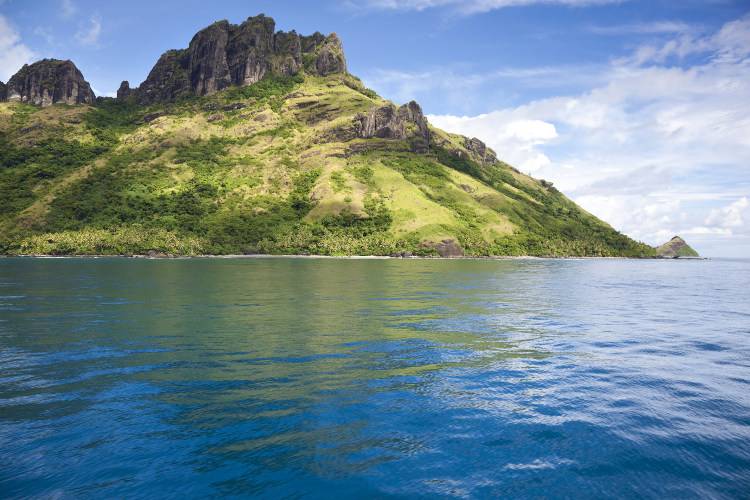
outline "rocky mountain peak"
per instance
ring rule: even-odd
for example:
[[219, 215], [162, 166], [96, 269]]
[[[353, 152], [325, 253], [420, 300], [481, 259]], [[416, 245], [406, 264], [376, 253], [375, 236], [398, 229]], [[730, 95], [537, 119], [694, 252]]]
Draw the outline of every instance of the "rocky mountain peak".
[[78, 104], [93, 104], [96, 98], [89, 84], [75, 65], [69, 60], [44, 59], [29, 65], [25, 65], [14, 75], [10, 79], [5, 87], [4, 92], [0, 88], [0, 95], [4, 101], [29, 103], [44, 107], [55, 103]]
[[171, 50], [162, 55], [145, 80], [138, 88], [125, 90], [121, 87], [123, 98], [134, 96], [137, 103], [171, 102], [183, 95], [210, 95], [229, 87], [250, 85], [259, 81], [267, 75], [291, 76], [303, 69], [310, 73], [325, 76], [337, 73], [347, 73], [346, 62], [341, 41], [335, 33], [326, 37], [318, 32], [310, 36], [302, 36], [293, 31], [287, 33], [282, 31], [275, 32], [275, 20], [260, 13], [239, 25], [234, 25], [225, 20], [216, 22], [195, 34], [187, 49]]

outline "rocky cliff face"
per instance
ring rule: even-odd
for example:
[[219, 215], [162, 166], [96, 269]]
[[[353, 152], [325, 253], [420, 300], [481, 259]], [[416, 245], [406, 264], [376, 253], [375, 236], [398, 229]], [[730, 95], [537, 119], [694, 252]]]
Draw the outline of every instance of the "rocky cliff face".
[[44, 107], [55, 103], [78, 104], [91, 104], [95, 102], [95, 96], [89, 84], [75, 65], [69, 60], [44, 59], [36, 62], [31, 65], [26, 65], [10, 79], [5, 87], [5, 101], [29, 103]]
[[171, 102], [185, 94], [210, 95], [231, 86], [242, 86], [254, 84], [267, 75], [291, 76], [303, 68], [311, 73], [325, 76], [335, 73], [347, 73], [346, 62], [341, 42], [335, 33], [325, 37], [319, 33], [309, 36], [301, 36], [294, 32], [275, 32], [275, 20], [262, 14], [248, 19], [240, 25], [233, 25], [225, 21], [215, 23], [197, 33], [191, 41], [187, 49], [171, 50], [162, 55], [143, 83], [137, 89], [130, 89], [128, 82], [123, 82], [117, 96], [124, 99], [133, 96], [137, 103], [146, 105], [156, 102]]
[[2, 82], [0, 80], [0, 102], [5, 102], [6, 100], [6, 85]]

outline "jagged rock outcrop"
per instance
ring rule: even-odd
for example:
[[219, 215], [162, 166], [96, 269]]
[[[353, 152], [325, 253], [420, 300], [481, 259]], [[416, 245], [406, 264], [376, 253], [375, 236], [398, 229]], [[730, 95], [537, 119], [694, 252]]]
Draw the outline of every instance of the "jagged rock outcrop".
[[129, 86], [129, 82], [127, 81], [122, 81], [120, 86], [117, 92], [117, 99], [122, 100], [124, 100], [128, 98], [130, 94], [131, 90]]
[[656, 252], [659, 257], [666, 258], [691, 257], [699, 257], [699, 254], [687, 244], [685, 240], [678, 236], [675, 236], [668, 242], [656, 248]]
[[367, 139], [375, 137], [396, 140], [406, 140], [406, 129], [403, 121], [400, 117], [396, 105], [392, 103], [388, 104], [372, 109], [365, 113], [359, 113], [354, 120], [356, 133], [358, 137]]
[[497, 162], [497, 156], [493, 149], [487, 147], [485, 143], [476, 138], [466, 138], [463, 143], [463, 145], [473, 156], [475, 160], [479, 162], [482, 166], [486, 166], [488, 164], [493, 164]]
[[5, 102], [6, 100], [6, 85], [2, 82], [0, 80], [0, 102]]
[[292, 76], [303, 68], [311, 73], [326, 76], [336, 73], [347, 73], [346, 62], [341, 42], [335, 32], [326, 37], [317, 32], [310, 36], [301, 36], [294, 32], [275, 32], [275, 20], [261, 14], [238, 25], [229, 24], [226, 20], [217, 22], [196, 33], [187, 49], [169, 51], [162, 55], [145, 80], [138, 88], [130, 90], [124, 98], [133, 95], [137, 103], [171, 102], [185, 94], [209, 95], [231, 86], [242, 86], [254, 84], [269, 74], [280, 76]]
[[6, 85], [4, 101], [29, 103], [44, 107], [55, 103], [78, 104], [91, 104], [95, 102], [96, 98], [89, 84], [75, 65], [69, 60], [44, 59], [29, 65], [25, 65], [14, 75], [10, 79]]
[[322, 76], [327, 76], [336, 73], [347, 73], [346, 62], [341, 41], [336, 33], [331, 33], [325, 40], [321, 48], [316, 61], [316, 69], [318, 74]]
[[427, 121], [422, 112], [421, 106], [414, 101], [413, 101], [398, 108], [392, 103], [372, 109], [366, 113], [359, 113], [354, 119], [354, 125], [357, 136], [361, 138], [382, 138], [396, 140], [404, 140], [410, 137], [417, 137], [429, 142], [430, 134]]

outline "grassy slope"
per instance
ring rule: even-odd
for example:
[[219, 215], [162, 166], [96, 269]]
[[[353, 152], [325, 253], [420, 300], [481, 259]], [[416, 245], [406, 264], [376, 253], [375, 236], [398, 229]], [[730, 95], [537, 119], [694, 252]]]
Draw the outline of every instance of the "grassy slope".
[[461, 137], [434, 129], [430, 155], [413, 153], [409, 141], [342, 139], [355, 114], [386, 103], [349, 76], [266, 79], [258, 84], [164, 106], [144, 108], [108, 99], [93, 107], [57, 105], [42, 109], [15, 103], [0, 103], [0, 253], [101, 254], [142, 253], [152, 249], [173, 254], [238, 253], [254, 248], [267, 253], [366, 254], [387, 255], [403, 249], [426, 255], [436, 254], [429, 244], [448, 239], [456, 240], [469, 255], [653, 255], [653, 249], [628, 239], [572, 203], [552, 186], [522, 174], [502, 162], [483, 168], [464, 153], [461, 158], [450, 151], [462, 150]]

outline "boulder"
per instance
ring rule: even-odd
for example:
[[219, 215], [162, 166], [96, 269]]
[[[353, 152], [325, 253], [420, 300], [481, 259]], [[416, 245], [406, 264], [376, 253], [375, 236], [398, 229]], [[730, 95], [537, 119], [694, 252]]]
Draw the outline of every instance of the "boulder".
[[89, 84], [75, 65], [70, 60], [44, 59], [29, 65], [25, 65], [10, 79], [5, 87], [5, 100], [9, 102], [22, 102], [44, 107], [55, 103], [78, 104], [93, 104], [96, 98]]
[[445, 239], [437, 243], [431, 241], [427, 241], [419, 245], [420, 248], [434, 248], [440, 257], [446, 258], [455, 257], [464, 257], [465, 253], [455, 240], [451, 239]]

